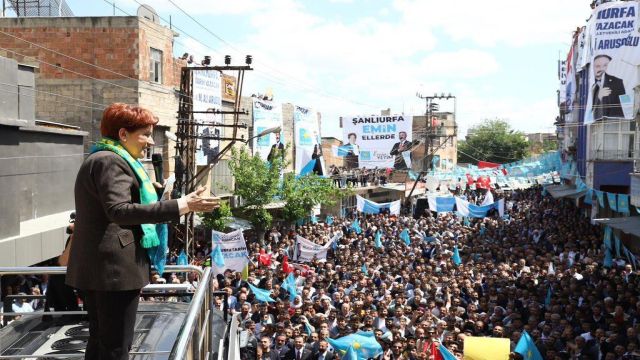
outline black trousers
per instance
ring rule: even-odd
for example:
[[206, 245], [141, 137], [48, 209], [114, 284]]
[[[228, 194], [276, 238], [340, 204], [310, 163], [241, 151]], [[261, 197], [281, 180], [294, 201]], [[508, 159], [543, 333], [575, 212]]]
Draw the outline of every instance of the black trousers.
[[129, 291], [83, 291], [85, 307], [88, 313], [90, 336], [85, 354], [85, 360], [128, 360], [133, 338], [137, 309], [139, 301], [140, 290], [131, 290]]

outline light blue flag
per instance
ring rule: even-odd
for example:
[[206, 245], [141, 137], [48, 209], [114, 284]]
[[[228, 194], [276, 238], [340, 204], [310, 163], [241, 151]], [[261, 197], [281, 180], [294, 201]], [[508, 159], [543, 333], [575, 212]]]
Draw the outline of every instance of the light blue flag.
[[377, 248], [381, 248], [383, 247], [381, 241], [381, 237], [382, 235], [380, 231], [378, 230], [375, 235], [374, 241], [375, 243], [375, 247]]
[[348, 144], [348, 145], [339, 146], [337, 149], [337, 156], [342, 157], [349, 155], [349, 153], [353, 150], [352, 145]]
[[362, 230], [360, 226], [359, 221], [360, 220], [356, 219], [352, 222], [351, 226], [351, 230], [352, 228], [356, 233], [357, 234], [361, 234], [362, 232]]
[[599, 205], [602, 209], [604, 206], [604, 194], [603, 192], [598, 190], [594, 190], [595, 193], [598, 200]]
[[590, 205], [592, 205], [593, 201], [592, 203], [593, 193], [593, 189], [588, 189], [585, 195], [584, 199], [584, 203]]
[[408, 172], [408, 176], [409, 174], [410, 179], [414, 181], [418, 179], [418, 174], [413, 171], [414, 170], [409, 170]]
[[552, 294], [552, 287], [550, 286], [549, 285], [548, 290], [545, 299], [545, 308], [549, 308], [551, 304]]
[[314, 215], [312, 215], [310, 220], [312, 224], [317, 224], [318, 222], [318, 220], [316, 216]]
[[359, 331], [356, 333], [352, 334], [336, 339], [327, 338], [326, 339], [333, 348], [342, 356], [348, 352], [350, 347], [356, 352], [357, 360], [365, 360], [369, 358], [374, 358], [383, 353], [383, 349], [374, 336], [373, 332], [367, 332]]
[[615, 245], [616, 257], [619, 258], [621, 257], [621, 241], [618, 235], [616, 235], [614, 236], [615, 240]]
[[177, 265], [188, 265], [188, 259], [183, 249], [178, 256], [177, 261]]
[[611, 251], [609, 248], [605, 248], [605, 253], [604, 257], [603, 264], [604, 267], [609, 268], [613, 267], [613, 261]]
[[352, 345], [342, 357], [341, 359], [344, 360], [356, 360], [358, 359], [357, 352], [355, 351], [353, 346]]
[[423, 237], [424, 241], [425, 241], [429, 243], [435, 241], [436, 239], [436, 237], [432, 236], [426, 236], [426, 235]]
[[331, 215], [327, 215], [326, 218], [325, 223], [328, 225], [332, 225], [334, 221], [333, 217]]
[[457, 359], [446, 347], [439, 343], [438, 350], [440, 353], [443, 360], [457, 360]]
[[628, 214], [630, 213], [629, 206], [629, 196], [625, 194], [618, 194], [617, 205], [617, 211], [623, 213]]
[[605, 225], [603, 243], [605, 247], [606, 248], [611, 250], [612, 248], [613, 250], [612, 243], [612, 239], [611, 241], [612, 233], [612, 228], [607, 225]]
[[609, 205], [609, 206], [613, 211], [617, 211], [617, 201], [616, 194], [614, 193], [606, 193]]
[[254, 295], [257, 300], [261, 302], [276, 302], [270, 296], [270, 291], [268, 290], [262, 289], [255, 286], [251, 284], [249, 284], [250, 289]]
[[366, 267], [366, 263], [363, 263], [361, 267], [361, 270], [364, 275], [367, 276], [369, 275], [367, 265]]
[[281, 288], [285, 290], [289, 293], [289, 301], [293, 301], [297, 295], [297, 290], [295, 277], [294, 277], [293, 273], [289, 273], [289, 274], [285, 279], [281, 285]]
[[455, 245], [453, 251], [452, 260], [456, 266], [460, 265], [462, 263], [461, 259], [457, 245]]
[[225, 261], [222, 252], [220, 248], [220, 245], [217, 245], [214, 249], [212, 253], [212, 259], [217, 268], [223, 268], [225, 265]]
[[525, 331], [523, 331], [521, 336], [514, 350], [514, 351], [518, 353], [522, 356], [524, 360], [543, 360], [543, 359], [533, 340], [529, 334]]
[[309, 337], [310, 335], [311, 337], [312, 331], [312, 330], [308, 322], [306, 322], [304, 323], [305, 331]]
[[300, 174], [298, 175], [303, 176], [308, 175], [312, 173], [317, 161], [317, 159], [313, 159], [308, 163], [300, 170]]
[[466, 226], [470, 226], [470, 222], [469, 218], [465, 216], [464, 218], [463, 216], [463, 225]]
[[411, 244], [411, 240], [410, 238], [408, 229], [405, 228], [400, 234], [399, 236], [401, 240], [405, 241], [404, 242], [407, 246]]

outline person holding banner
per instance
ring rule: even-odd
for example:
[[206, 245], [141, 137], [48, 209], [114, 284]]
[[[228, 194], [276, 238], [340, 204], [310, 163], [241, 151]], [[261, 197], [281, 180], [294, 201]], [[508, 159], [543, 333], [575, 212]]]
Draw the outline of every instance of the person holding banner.
[[407, 164], [403, 155], [404, 151], [409, 151], [409, 159], [411, 162], [411, 152], [410, 154], [411, 146], [411, 142], [407, 140], [407, 132], [403, 131], [398, 132], [399, 142], [395, 143], [390, 151], [390, 155], [395, 156], [394, 165], [394, 169], [399, 170], [405, 170], [410, 168], [411, 164]]
[[595, 81], [592, 87], [593, 94], [592, 98], [593, 100], [592, 104], [593, 118], [595, 120], [605, 117], [624, 118], [624, 114], [621, 105], [620, 96], [626, 94], [623, 80], [607, 73], [608, 66], [612, 59], [609, 55], [603, 54], [595, 56], [593, 63]]

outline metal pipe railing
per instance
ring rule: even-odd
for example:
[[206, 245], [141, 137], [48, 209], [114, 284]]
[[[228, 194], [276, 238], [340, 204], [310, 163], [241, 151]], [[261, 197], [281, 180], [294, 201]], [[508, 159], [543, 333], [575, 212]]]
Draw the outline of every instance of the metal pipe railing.
[[[211, 293], [209, 290], [211, 279], [211, 268], [206, 268], [200, 280], [200, 283], [191, 302], [183, 324], [182, 329], [168, 359], [174, 360], [191, 358], [196, 359], [202, 359], [204, 354], [201, 349], [208, 347], [203, 344], [202, 348], [196, 343], [194, 343], [194, 334], [196, 330], [199, 332], [205, 327], [198, 323], [202, 323], [202, 314], [206, 313], [209, 307]], [[187, 357], [187, 352], [190, 347], [192, 351], [191, 356]], [[199, 335], [208, 338], [208, 334], [201, 334]], [[211, 331], [211, 324], [205, 330]]]

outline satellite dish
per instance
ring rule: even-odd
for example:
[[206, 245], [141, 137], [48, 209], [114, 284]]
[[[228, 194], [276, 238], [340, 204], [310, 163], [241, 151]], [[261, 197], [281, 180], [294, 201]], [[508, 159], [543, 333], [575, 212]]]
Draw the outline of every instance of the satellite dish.
[[158, 24], [160, 24], [159, 17], [155, 10], [149, 5], [145, 4], [144, 4], [140, 6], [139, 7], [137, 11], [137, 16], [140, 17], [144, 18]]

